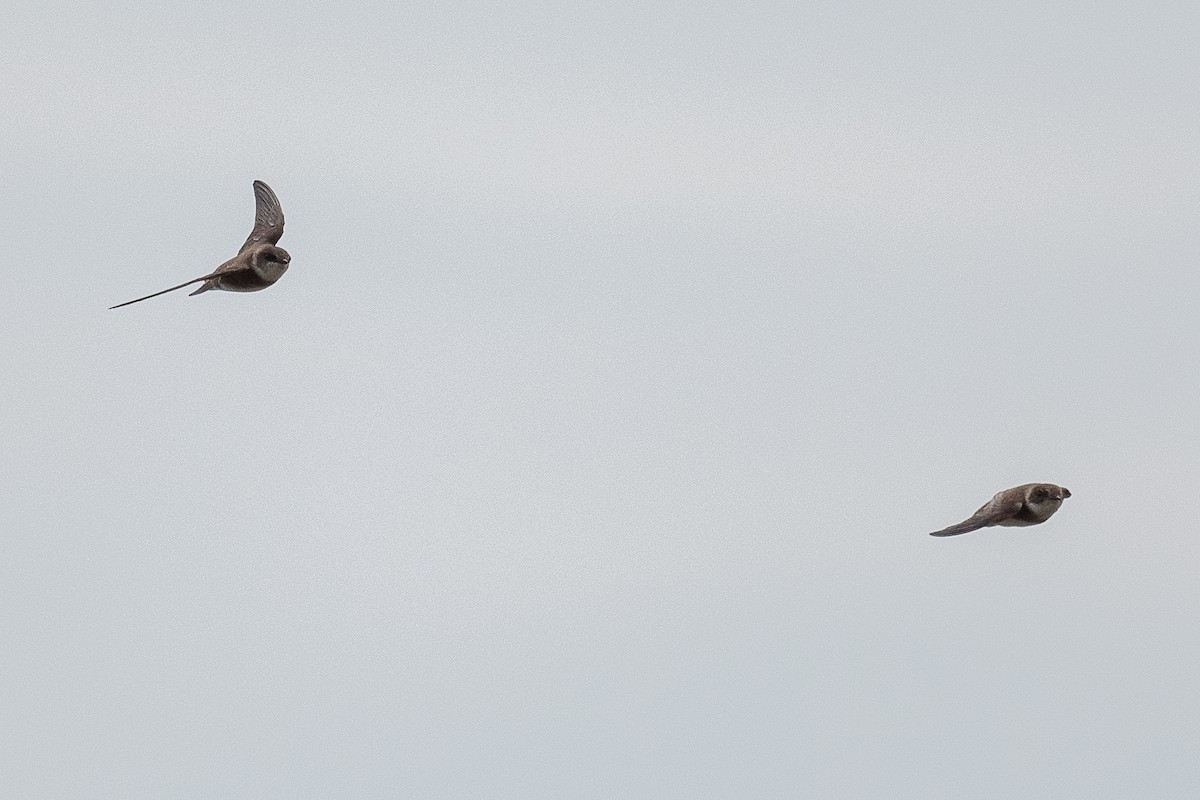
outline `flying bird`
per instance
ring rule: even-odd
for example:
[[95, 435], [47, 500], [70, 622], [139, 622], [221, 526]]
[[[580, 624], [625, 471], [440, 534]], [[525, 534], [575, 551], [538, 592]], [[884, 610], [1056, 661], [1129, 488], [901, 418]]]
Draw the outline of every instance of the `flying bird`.
[[243, 292], [259, 291], [275, 283], [288, 269], [291, 255], [276, 245], [283, 233], [284, 217], [278, 198], [268, 185], [257, 180], [252, 183], [256, 201], [256, 217], [253, 229], [236, 256], [206, 275], [155, 293], [111, 307], [110, 310], [138, 302], [200, 282], [204, 283], [189, 296], [212, 290]]
[[1053, 484], [1031, 483], [999, 492], [967, 520], [930, 534], [939, 537], [958, 535], [991, 526], [1030, 526], [1044, 522], [1058, 510], [1064, 499], [1071, 496], [1070, 490]]

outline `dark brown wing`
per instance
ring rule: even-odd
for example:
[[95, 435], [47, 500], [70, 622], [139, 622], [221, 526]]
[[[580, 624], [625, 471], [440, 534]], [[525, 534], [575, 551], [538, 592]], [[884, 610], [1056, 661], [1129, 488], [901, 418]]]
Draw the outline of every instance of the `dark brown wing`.
[[284, 227], [284, 216], [278, 198], [268, 185], [261, 181], [255, 180], [253, 186], [256, 202], [256, 216], [254, 228], [238, 253], [244, 252], [253, 245], [262, 243], [277, 244], [282, 235]]
[[967, 520], [930, 534], [932, 536], [941, 537], [952, 536], [977, 530], [984, 527], [990, 526], [1019, 512], [1023, 504], [1023, 492], [1009, 490], [999, 494], [979, 509]]
[[198, 282], [206, 280], [208, 276], [204, 276], [181, 284], [152, 294], [119, 304], [109, 308], [111, 310], [132, 304], [183, 288]]
[[[244, 282], [261, 281], [251, 266], [252, 255], [240, 254], [222, 264], [205, 278], [205, 280], [220, 278], [222, 283], [227, 281], [236, 284]], [[197, 294], [216, 288], [216, 282], [205, 284], [189, 296]]]

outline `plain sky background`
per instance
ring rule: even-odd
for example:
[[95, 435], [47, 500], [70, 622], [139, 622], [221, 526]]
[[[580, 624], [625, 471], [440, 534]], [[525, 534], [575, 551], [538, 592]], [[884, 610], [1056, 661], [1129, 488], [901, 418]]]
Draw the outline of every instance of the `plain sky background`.
[[[8, 303], [0, 319], [0, 794], [24, 798], [1194, 798], [1200, 790], [1199, 504], [1200, 450], [1200, 8], [1193, 3], [517, 3], [7, 4], [0, 13], [0, 261]], [[106, 307], [202, 275], [237, 252], [253, 221], [252, 179], [268, 181], [283, 203], [291, 271], [261, 294], [173, 294], [111, 312]], [[998, 490], [1032, 480], [1064, 484], [1074, 495], [1047, 525], [934, 540], [925, 534], [966, 517]]]

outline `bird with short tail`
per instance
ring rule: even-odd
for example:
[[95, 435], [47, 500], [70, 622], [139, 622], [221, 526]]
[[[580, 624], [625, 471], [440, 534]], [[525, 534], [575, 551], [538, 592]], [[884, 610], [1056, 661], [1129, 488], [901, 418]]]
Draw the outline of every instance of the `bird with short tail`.
[[1043, 523], [1060, 508], [1064, 499], [1071, 496], [1071, 492], [1063, 487], [1046, 483], [1030, 483], [999, 492], [965, 521], [929, 534], [936, 537], [954, 536], [991, 526], [1029, 526]]
[[110, 310], [132, 304], [198, 283], [204, 283], [189, 296], [212, 290], [243, 292], [258, 291], [274, 284], [288, 269], [291, 256], [284, 250], [276, 246], [283, 233], [284, 217], [278, 198], [266, 183], [256, 180], [253, 185], [256, 202], [256, 217], [254, 226], [248, 238], [235, 257], [227, 261], [208, 274], [167, 289], [111, 307]]

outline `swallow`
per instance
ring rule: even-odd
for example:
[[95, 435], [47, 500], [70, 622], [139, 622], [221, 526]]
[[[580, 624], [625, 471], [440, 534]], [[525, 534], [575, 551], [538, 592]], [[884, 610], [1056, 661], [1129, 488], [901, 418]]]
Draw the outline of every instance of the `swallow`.
[[1031, 483], [999, 492], [967, 520], [930, 534], [939, 537], [958, 535], [991, 526], [1030, 526], [1044, 522], [1059, 509], [1064, 499], [1071, 496], [1070, 490], [1053, 484]]
[[275, 283], [288, 269], [291, 255], [276, 245], [283, 233], [284, 217], [278, 198], [268, 185], [256, 179], [252, 184], [256, 201], [256, 215], [254, 227], [236, 256], [222, 264], [209, 274], [143, 297], [113, 306], [110, 310], [138, 302], [200, 282], [204, 283], [188, 296], [192, 296], [211, 290], [243, 292], [259, 291]]

